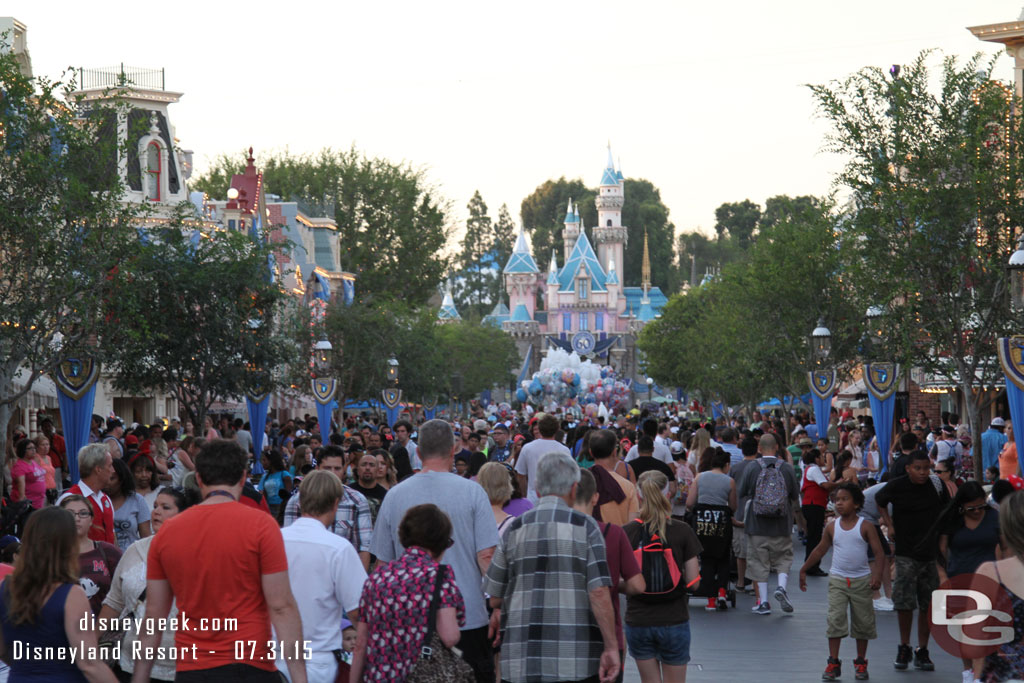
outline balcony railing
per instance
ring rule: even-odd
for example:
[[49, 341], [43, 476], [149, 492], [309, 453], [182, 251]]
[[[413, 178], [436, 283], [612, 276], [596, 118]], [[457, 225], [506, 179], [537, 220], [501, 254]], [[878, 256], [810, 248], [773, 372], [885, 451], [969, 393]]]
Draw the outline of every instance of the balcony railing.
[[102, 89], [118, 87], [135, 87], [153, 90], [165, 90], [165, 69], [147, 69], [122, 65], [117, 66], [88, 69], [78, 68], [78, 85], [80, 90]]

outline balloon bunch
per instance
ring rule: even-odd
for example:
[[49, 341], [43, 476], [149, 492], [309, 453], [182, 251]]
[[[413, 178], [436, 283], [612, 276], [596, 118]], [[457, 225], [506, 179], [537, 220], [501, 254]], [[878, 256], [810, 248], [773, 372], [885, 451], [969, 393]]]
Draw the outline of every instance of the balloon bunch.
[[590, 361], [581, 361], [577, 354], [557, 349], [548, 352], [539, 369], [530, 380], [524, 380], [516, 392], [516, 398], [519, 402], [542, 406], [549, 412], [556, 412], [559, 406], [567, 407], [580, 406], [584, 414], [590, 417], [599, 416], [603, 407], [606, 414], [608, 408], [615, 409], [620, 405], [628, 403], [630, 390], [629, 382], [618, 378], [614, 369], [608, 366], [599, 366]]

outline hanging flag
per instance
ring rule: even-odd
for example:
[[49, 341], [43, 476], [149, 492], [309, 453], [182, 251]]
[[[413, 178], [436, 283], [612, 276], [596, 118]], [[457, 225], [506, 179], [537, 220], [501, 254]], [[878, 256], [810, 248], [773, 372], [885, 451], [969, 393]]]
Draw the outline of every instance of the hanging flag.
[[899, 374], [899, 365], [891, 362], [880, 362], [864, 364], [864, 382], [869, 394], [869, 402], [881, 461], [879, 476], [888, 469], [888, 458], [892, 443], [895, 396]]
[[[997, 344], [998, 357], [1005, 376], [1005, 387], [1015, 435], [1018, 425], [1024, 425], [1024, 336], [1014, 336], [1006, 338], [999, 338]], [[975, 450], [979, 450], [977, 444]]]
[[90, 358], [67, 358], [59, 364], [54, 375], [55, 383], [59, 391], [58, 399], [69, 467], [69, 478], [74, 485], [80, 480], [77, 455], [79, 450], [88, 443], [95, 398], [95, 389], [100, 370], [99, 363]]
[[354, 279], [347, 277], [342, 280], [343, 288], [343, 294], [344, 304], [347, 306], [351, 306], [354, 301]]
[[811, 399], [815, 416], [815, 420], [819, 435], [827, 432], [829, 421], [832, 398], [837, 386], [837, 375], [833, 368], [808, 371], [808, 378], [811, 391]]
[[256, 461], [259, 461], [262, 450], [270, 397], [268, 393], [255, 395], [251, 394], [246, 396], [246, 404], [249, 420], [253, 451]]

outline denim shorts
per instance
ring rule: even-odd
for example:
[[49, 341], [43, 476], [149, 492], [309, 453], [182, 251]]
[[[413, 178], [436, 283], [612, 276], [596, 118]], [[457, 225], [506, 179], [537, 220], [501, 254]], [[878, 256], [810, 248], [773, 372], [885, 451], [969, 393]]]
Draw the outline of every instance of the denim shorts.
[[654, 659], [669, 666], [684, 666], [690, 661], [690, 645], [691, 639], [689, 622], [667, 626], [625, 626], [625, 634], [629, 652], [634, 659], [641, 660]]

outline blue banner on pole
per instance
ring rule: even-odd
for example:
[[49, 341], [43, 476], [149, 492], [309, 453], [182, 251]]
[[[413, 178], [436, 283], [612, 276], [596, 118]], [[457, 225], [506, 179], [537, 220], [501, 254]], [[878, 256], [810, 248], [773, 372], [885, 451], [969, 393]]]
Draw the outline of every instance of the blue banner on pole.
[[246, 403], [249, 420], [254, 452], [256, 461], [259, 462], [259, 457], [262, 452], [269, 402], [269, 395], [264, 395], [260, 401], [255, 401], [250, 397], [246, 397]]
[[869, 392], [869, 403], [881, 460], [879, 476], [887, 471], [890, 450], [892, 443], [893, 421], [895, 402], [895, 395], [893, 394], [883, 400], [877, 398]]
[[330, 434], [332, 415], [332, 408], [338, 405], [334, 400], [326, 404], [316, 403], [317, 416], [320, 427], [320, 435], [325, 444]]
[[1000, 338], [997, 343], [997, 350], [1000, 363], [1005, 375], [1005, 384], [1009, 408], [1014, 427], [1024, 424], [1024, 337], [1015, 336], [1007, 338]]
[[77, 455], [80, 449], [88, 443], [95, 398], [96, 384], [92, 384], [86, 392], [78, 399], [71, 398], [62, 391], [58, 393], [59, 406], [64, 434], [69, 471], [68, 476], [73, 485], [80, 480]]

